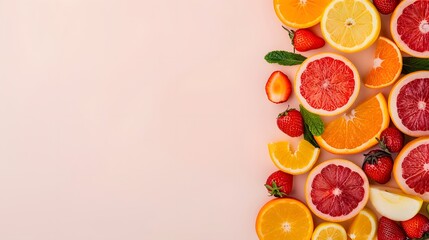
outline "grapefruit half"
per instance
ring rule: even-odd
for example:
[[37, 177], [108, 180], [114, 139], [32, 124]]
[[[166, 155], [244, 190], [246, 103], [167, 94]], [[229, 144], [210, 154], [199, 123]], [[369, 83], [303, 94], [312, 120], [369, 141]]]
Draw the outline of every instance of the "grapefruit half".
[[321, 53], [308, 58], [302, 63], [298, 70], [295, 78], [294, 91], [298, 99], [305, 108], [311, 112], [324, 116], [335, 115], [345, 111], [353, 104], [359, 92], [360, 84], [360, 80], [358, 72], [353, 63], [346, 58], [337, 54], [331, 53]]
[[393, 39], [401, 50], [413, 56], [423, 58], [429, 58], [429, 0], [404, 0], [399, 3], [392, 15], [390, 24], [391, 32]]
[[421, 197], [425, 201], [429, 201], [429, 137], [427, 136], [415, 139], [404, 146], [395, 160], [393, 171], [394, 177], [399, 187], [406, 193]]
[[394, 124], [399, 130], [408, 135], [417, 137], [420, 136], [429, 135], [429, 71], [418, 71], [409, 74], [400, 79], [393, 87], [389, 95], [388, 106], [390, 116]]
[[306, 201], [309, 208], [315, 215], [327, 221], [336, 222], [345, 221], [354, 217], [363, 209], [367, 202], [369, 197], [369, 185], [367, 177], [361, 168], [349, 160], [339, 159], [331, 159], [316, 166], [308, 175], [305, 186], [305, 191]]

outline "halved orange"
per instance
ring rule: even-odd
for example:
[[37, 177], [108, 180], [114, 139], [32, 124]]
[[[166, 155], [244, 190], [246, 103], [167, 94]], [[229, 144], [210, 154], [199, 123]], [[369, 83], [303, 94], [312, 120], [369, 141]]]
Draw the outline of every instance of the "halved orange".
[[365, 87], [374, 88], [380, 88], [388, 86], [394, 83], [399, 76], [401, 72], [402, 68], [402, 58], [401, 53], [399, 49], [394, 42], [384, 37], [380, 37], [376, 42], [376, 46], [373, 63], [373, 66], [370, 72], [364, 80]]
[[290, 27], [295, 28], [307, 28], [315, 25], [320, 22], [321, 18], [326, 6], [332, 1], [330, 0], [274, 0], [274, 7], [276, 14], [282, 23]]
[[314, 136], [318, 144], [324, 149], [332, 153], [339, 154], [352, 154], [361, 152], [377, 144], [376, 137], [380, 137], [381, 132], [388, 127], [390, 119], [385, 98], [381, 92], [375, 96], [358, 105], [356, 108], [326, 124], [324, 132], [321, 136]]
[[296, 150], [293, 150], [289, 142], [285, 141], [269, 143], [268, 146], [271, 159], [275, 165], [282, 171], [294, 175], [302, 174], [310, 170], [316, 162], [320, 153], [320, 149], [315, 147], [309, 142], [303, 139], [301, 139]]
[[310, 240], [314, 227], [311, 213], [304, 203], [292, 198], [277, 198], [266, 203], [259, 211], [256, 221], [256, 231], [260, 240], [298, 239]]

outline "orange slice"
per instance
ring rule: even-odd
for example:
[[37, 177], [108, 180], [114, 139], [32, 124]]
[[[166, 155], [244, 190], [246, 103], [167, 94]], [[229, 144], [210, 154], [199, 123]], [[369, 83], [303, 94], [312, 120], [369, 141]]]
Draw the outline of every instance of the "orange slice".
[[332, 153], [339, 154], [352, 154], [361, 152], [377, 144], [376, 137], [379, 137], [383, 130], [388, 127], [390, 120], [385, 97], [380, 93], [357, 106], [356, 108], [326, 124], [325, 126], [325, 130], [321, 136], [315, 136], [315, 139], [322, 148]]
[[401, 53], [399, 49], [394, 42], [384, 37], [380, 37], [376, 42], [376, 46], [373, 63], [373, 66], [370, 72], [364, 81], [365, 86], [372, 88], [380, 88], [388, 86], [394, 83], [399, 76], [401, 72], [402, 68], [402, 58]]
[[301, 202], [297, 200], [289, 198], [280, 198], [269, 201], [261, 208], [256, 219], [256, 231], [260, 240], [298, 239], [309, 240], [312, 235], [314, 225], [311, 213], [307, 207]]
[[355, 218], [352, 223], [348, 231], [348, 235], [351, 240], [363, 240], [374, 239], [375, 236], [377, 232], [377, 218], [374, 212], [367, 208], [364, 208]]
[[274, 7], [276, 14], [282, 23], [290, 27], [295, 28], [307, 28], [315, 25], [319, 23], [321, 19], [323, 12], [328, 4], [332, 0], [274, 0]]
[[337, 223], [325, 222], [323, 222], [316, 227], [313, 233], [312, 238], [311, 240], [328, 240], [326, 239], [333, 240], [347, 240], [347, 235], [345, 230], [343, 226]]
[[272, 143], [268, 144], [269, 151], [271, 159], [276, 166], [282, 171], [294, 175], [296, 175], [304, 173], [310, 170], [316, 162], [320, 153], [320, 149], [315, 147], [310, 143], [303, 139], [301, 139], [296, 150], [294, 152], [292, 149], [290, 143], [285, 141]]

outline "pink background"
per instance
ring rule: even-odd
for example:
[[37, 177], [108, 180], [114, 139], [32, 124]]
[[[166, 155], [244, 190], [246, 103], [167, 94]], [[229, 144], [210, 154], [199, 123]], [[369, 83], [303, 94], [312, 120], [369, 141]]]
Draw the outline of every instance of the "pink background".
[[[275, 116], [289, 105], [298, 107], [295, 96], [287, 104], [275, 105], [266, 100], [264, 85], [273, 70], [283, 70], [292, 80], [297, 68], [267, 64], [262, 57], [270, 50], [291, 50], [288, 37], [275, 15], [271, 1], [219, 0], [149, 1], [127, 0], [14, 0], [0, 2], [0, 193], [0, 238], [10, 240], [90, 240], [126, 239], [165, 240], [169, 239], [216, 240], [246, 240], [257, 239], [254, 229], [255, 217], [260, 207], [270, 199], [263, 186], [267, 176], [276, 169], [268, 157], [267, 142], [290, 139], [275, 126]], [[364, 75], [372, 64], [373, 47], [358, 54], [347, 55]], [[303, 200], [302, 184], [305, 178], [303, 174], [295, 178], [294, 196]], [[362, 86], [361, 99], [376, 93]], [[303, 53], [308, 56], [321, 51], [334, 51], [326, 46], [320, 50]], [[320, 160], [331, 158], [330, 154], [322, 153]], [[312, 29], [320, 35], [319, 24]], [[361, 155], [349, 158], [361, 160]], [[384, 27], [382, 35], [389, 34]]]

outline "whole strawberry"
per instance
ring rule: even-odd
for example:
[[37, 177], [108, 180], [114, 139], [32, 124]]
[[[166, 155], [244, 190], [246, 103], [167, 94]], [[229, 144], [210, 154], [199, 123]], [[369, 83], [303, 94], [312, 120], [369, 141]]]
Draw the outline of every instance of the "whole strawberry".
[[373, 0], [373, 3], [374, 5], [380, 13], [385, 14], [389, 14], [393, 12], [396, 7], [399, 3], [399, 0]]
[[368, 154], [364, 154], [365, 158], [363, 163], [362, 168], [368, 177], [378, 183], [383, 184], [387, 183], [391, 178], [391, 174], [393, 167], [393, 160], [390, 153], [382, 150], [371, 150]]
[[379, 141], [381, 147], [385, 150], [386, 148], [389, 152], [394, 153], [399, 152], [402, 148], [404, 144], [404, 137], [403, 133], [398, 130], [399, 129], [393, 127], [389, 127], [382, 131]]
[[307, 29], [290, 30], [286, 28], [283, 25], [283, 28], [287, 31], [288, 31], [292, 44], [297, 51], [303, 52], [324, 47], [325, 43], [324, 39], [314, 34], [311, 30]]
[[293, 175], [280, 171], [276, 171], [269, 176], [266, 182], [265, 186], [270, 194], [270, 196], [280, 197], [278, 198], [286, 197], [292, 191], [293, 181]]
[[406, 235], [410, 238], [422, 238], [423, 236], [428, 237], [423, 239], [429, 239], [429, 219], [424, 215], [419, 213], [410, 219], [405, 221], [402, 221], [401, 224], [406, 233]]
[[302, 135], [304, 130], [303, 119], [301, 113], [295, 109], [291, 108], [293, 109], [288, 109], [285, 111], [279, 114], [277, 118], [277, 124], [278, 128], [286, 134], [292, 137], [297, 137]]
[[406, 240], [406, 237], [403, 231], [398, 224], [394, 221], [385, 217], [381, 217], [378, 223], [377, 238], [379, 240]]

